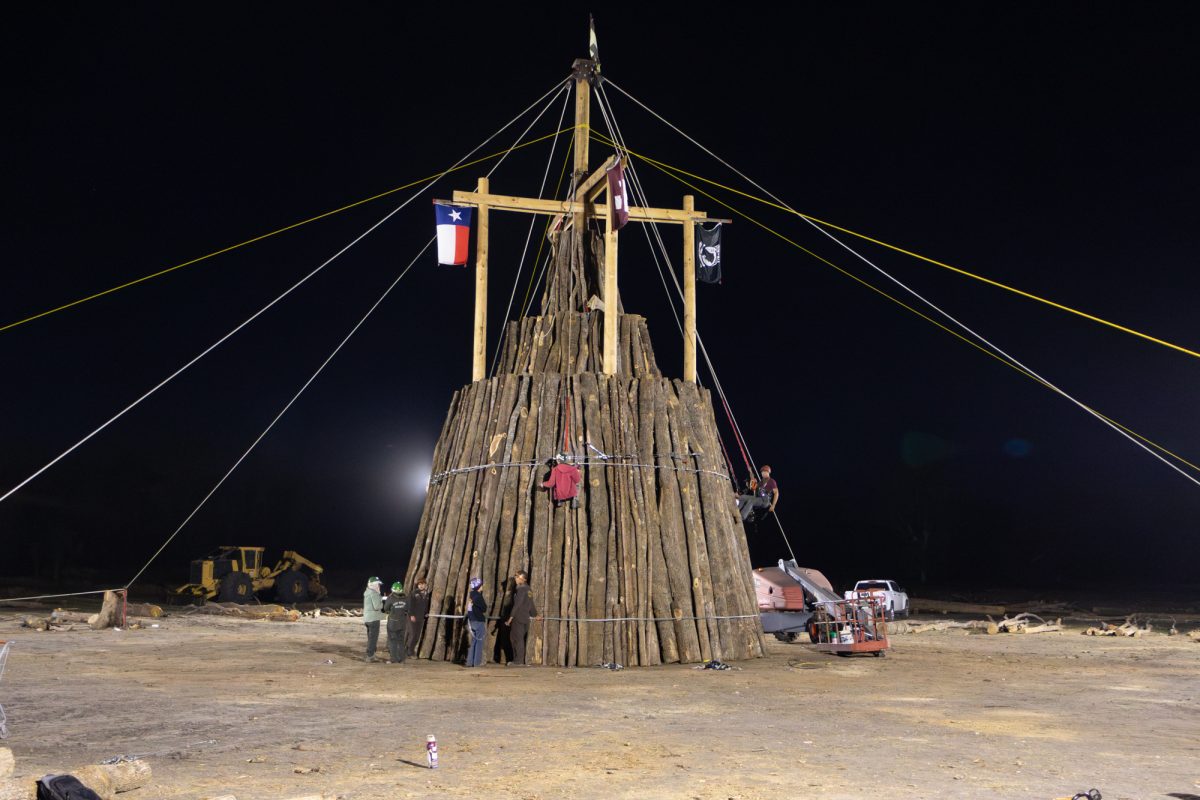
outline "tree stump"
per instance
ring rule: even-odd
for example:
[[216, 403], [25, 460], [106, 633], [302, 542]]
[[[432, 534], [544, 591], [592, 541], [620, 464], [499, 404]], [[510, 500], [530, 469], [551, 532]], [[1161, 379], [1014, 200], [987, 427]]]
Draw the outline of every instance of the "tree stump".
[[91, 616], [87, 621], [91, 629], [98, 630], [114, 627], [120, 622], [121, 612], [122, 596], [116, 592], [108, 590], [104, 592], [102, 607], [99, 613]]

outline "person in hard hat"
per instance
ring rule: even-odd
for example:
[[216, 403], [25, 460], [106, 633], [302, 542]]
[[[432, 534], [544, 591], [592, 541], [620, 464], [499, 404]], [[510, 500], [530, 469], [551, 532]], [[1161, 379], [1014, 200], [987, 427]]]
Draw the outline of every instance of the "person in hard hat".
[[409, 596], [408, 611], [408, 620], [406, 636], [406, 648], [408, 656], [415, 656], [423, 626], [430, 607], [430, 597], [425, 577], [421, 575], [416, 580], [416, 590]]
[[779, 498], [779, 489], [777, 483], [771, 476], [771, 467], [764, 464], [761, 470], [762, 480], [758, 482], [753, 494], [744, 494], [739, 496], [738, 502], [741, 518], [745, 523], [757, 508], [767, 508], [769, 512], [774, 512]]
[[367, 587], [364, 593], [363, 617], [367, 632], [367, 645], [365, 661], [369, 663], [374, 661], [380, 629], [380, 622], [384, 619], [383, 606], [383, 600], [381, 592], [382, 582], [378, 577], [372, 576], [368, 581]]
[[465, 666], [469, 668], [482, 666], [483, 660], [483, 644], [486, 633], [486, 620], [487, 604], [480, 590], [483, 584], [482, 578], [472, 577], [469, 583], [469, 598], [467, 604], [467, 615], [470, 643]]
[[404, 587], [400, 581], [396, 581], [392, 584], [390, 593], [383, 603], [383, 609], [387, 614], [387, 639], [389, 654], [389, 664], [403, 664], [407, 653], [405, 639], [408, 620], [408, 600], [404, 592]]

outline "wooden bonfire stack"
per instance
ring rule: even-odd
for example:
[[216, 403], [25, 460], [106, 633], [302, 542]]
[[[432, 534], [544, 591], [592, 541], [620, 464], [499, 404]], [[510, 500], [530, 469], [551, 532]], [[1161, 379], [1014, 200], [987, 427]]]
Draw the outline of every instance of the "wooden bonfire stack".
[[[491, 617], [511, 602], [512, 576], [522, 568], [530, 573], [531, 595], [543, 619], [530, 624], [527, 652], [530, 664], [589, 667], [606, 661], [632, 665], [761, 657], [764, 647], [744, 530], [736, 509], [720, 445], [710, 393], [691, 380], [668, 379], [659, 372], [644, 317], [622, 313], [615, 292], [615, 258], [605, 263], [606, 238], [615, 251], [614, 232], [596, 234], [582, 212], [553, 239], [553, 257], [539, 315], [508, 323], [495, 376], [478, 378], [455, 393], [434, 453], [431, 481], [405, 583], [410, 587], [419, 574], [427, 577], [432, 603], [418, 651], [420, 657], [452, 661], [466, 654], [467, 630], [463, 620], [469, 578], [482, 577]], [[556, 456], [573, 462], [584, 475], [577, 504], [556, 505], [541, 484], [548, 476], [547, 460]], [[604, 325], [616, 326], [615, 358], [605, 358]], [[499, 626], [489, 622], [484, 653], [491, 654]], [[486, 258], [486, 214], [480, 214], [481, 251]], [[591, 300], [603, 291], [612, 320]], [[455, 194], [481, 201], [496, 196]], [[603, 281], [611, 267], [613, 283]]]

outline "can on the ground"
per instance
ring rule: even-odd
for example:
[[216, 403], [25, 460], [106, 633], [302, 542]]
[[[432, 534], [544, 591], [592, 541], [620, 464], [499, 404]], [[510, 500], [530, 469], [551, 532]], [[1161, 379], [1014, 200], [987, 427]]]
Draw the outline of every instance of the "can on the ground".
[[429, 768], [433, 769], [438, 767], [438, 754], [437, 741], [435, 735], [428, 735], [426, 743], [427, 753], [427, 759]]

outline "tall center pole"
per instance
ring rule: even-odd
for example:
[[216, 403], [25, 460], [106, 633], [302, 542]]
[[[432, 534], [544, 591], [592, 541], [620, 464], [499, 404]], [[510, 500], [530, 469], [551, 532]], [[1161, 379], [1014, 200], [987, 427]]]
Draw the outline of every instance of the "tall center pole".
[[[683, 252], [684, 294], [683, 337], [684, 356], [683, 375], [685, 381], [695, 383], [697, 379], [696, 344], [696, 286], [695, 263], [696, 252], [695, 241], [695, 221], [689, 219], [683, 223]], [[686, 195], [683, 199], [683, 211], [694, 212], [694, 196]]]
[[[478, 219], [476, 252], [475, 311], [473, 345], [472, 374], [472, 382], [484, 379], [486, 372], [487, 283], [488, 249], [488, 227], [489, 213], [488, 206], [481, 203], [477, 207]], [[489, 179], [481, 176], [478, 180], [478, 193], [485, 195], [489, 192]]]
[[605, 242], [604, 295], [603, 327], [603, 372], [608, 375], [616, 375], [618, 368], [617, 358], [618, 342], [618, 310], [619, 304], [617, 282], [618, 231], [615, 225], [615, 216], [612, 200], [612, 193], [610, 189], [608, 202], [609, 206], [606, 223]]

